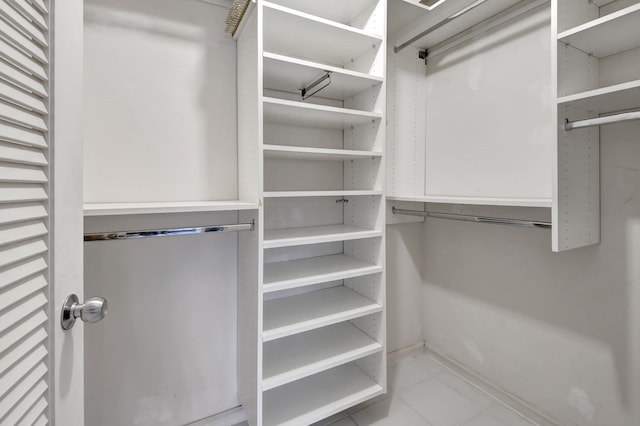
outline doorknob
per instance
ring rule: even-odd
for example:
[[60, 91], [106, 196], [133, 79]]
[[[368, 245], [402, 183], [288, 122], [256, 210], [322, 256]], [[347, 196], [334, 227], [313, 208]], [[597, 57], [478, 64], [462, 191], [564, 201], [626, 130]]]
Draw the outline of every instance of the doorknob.
[[61, 325], [64, 330], [68, 330], [73, 327], [77, 318], [80, 318], [83, 322], [92, 323], [98, 322], [106, 316], [108, 305], [106, 299], [99, 297], [94, 297], [89, 299], [84, 303], [80, 305], [77, 295], [71, 294], [64, 301], [61, 313]]

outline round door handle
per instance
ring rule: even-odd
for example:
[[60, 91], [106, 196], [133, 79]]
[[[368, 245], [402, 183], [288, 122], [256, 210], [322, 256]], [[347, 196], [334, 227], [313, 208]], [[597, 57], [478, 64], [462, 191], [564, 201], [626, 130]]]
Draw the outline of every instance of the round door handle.
[[64, 330], [68, 330], [73, 327], [77, 318], [80, 318], [83, 322], [94, 323], [103, 319], [107, 313], [108, 304], [105, 298], [95, 297], [89, 299], [83, 304], [79, 303], [79, 299], [75, 294], [71, 294], [64, 301], [61, 313], [61, 325]]

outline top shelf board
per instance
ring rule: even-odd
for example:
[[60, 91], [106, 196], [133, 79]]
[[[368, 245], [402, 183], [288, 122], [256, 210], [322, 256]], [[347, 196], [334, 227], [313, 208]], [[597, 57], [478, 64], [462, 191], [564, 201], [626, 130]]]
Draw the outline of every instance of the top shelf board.
[[319, 128], [336, 129], [345, 129], [351, 126], [359, 125], [381, 119], [382, 115], [378, 113], [313, 104], [274, 98], [263, 97], [264, 111], [264, 121], [270, 123], [298, 126]]
[[[391, 0], [389, 14], [391, 18], [389, 26], [390, 44], [398, 45], [427, 29], [445, 20], [454, 14], [473, 4], [477, 0], [450, 0], [439, 3], [430, 8], [405, 0]], [[415, 42], [413, 45], [422, 49], [428, 49], [448, 40], [484, 21], [502, 13], [507, 13], [510, 8], [521, 3], [521, 0], [489, 0]]]
[[552, 201], [549, 199], [519, 198], [500, 198], [478, 197], [448, 196], [406, 195], [408, 196], [387, 196], [385, 200], [392, 201], [415, 202], [423, 203], [444, 204], [473, 205], [502, 206], [527, 207], [550, 208]]
[[640, 3], [639, 3], [561, 33], [558, 36], [558, 40], [568, 44], [582, 51], [598, 58], [602, 58], [640, 47]]
[[382, 41], [382, 37], [371, 33], [284, 7], [267, 2], [263, 2], [264, 12], [264, 50], [291, 56], [316, 60], [339, 66], [343, 66], [379, 45]]
[[251, 203], [234, 200], [232, 201], [219, 201], [153, 202], [125, 203], [88, 203], [84, 204], [84, 216], [106, 216], [125, 215], [148, 214], [171, 213], [205, 212], [228, 211], [257, 210], [259, 206], [255, 203]]
[[300, 93], [300, 89], [308, 85], [324, 75], [326, 71], [331, 72], [331, 84], [327, 87], [318, 92], [317, 96], [327, 98], [345, 100], [371, 87], [382, 83], [382, 78], [354, 71], [277, 54], [264, 52], [264, 88], [295, 93]]
[[376, 4], [378, 0], [325, 0], [319, 1], [297, 0], [272, 0], [273, 3], [305, 13], [316, 16], [346, 25], [350, 25], [358, 17], [369, 8]]

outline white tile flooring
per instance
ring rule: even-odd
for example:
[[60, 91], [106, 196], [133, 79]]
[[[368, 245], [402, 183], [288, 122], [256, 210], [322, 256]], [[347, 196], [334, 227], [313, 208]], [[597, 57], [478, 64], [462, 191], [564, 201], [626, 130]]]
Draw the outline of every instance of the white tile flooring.
[[[378, 398], [372, 403], [362, 405], [351, 410], [335, 423], [320, 422], [313, 426], [484, 426], [531, 426], [536, 424], [498, 401], [434, 359], [429, 354], [419, 354], [401, 358], [390, 365], [388, 369], [389, 390], [387, 394]], [[237, 426], [247, 425], [243, 423]]]

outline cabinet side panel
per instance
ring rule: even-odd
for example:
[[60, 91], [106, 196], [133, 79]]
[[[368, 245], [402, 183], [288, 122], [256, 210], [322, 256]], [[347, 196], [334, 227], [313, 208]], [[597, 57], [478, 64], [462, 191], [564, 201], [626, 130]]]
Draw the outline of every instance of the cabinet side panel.
[[387, 196], [413, 195], [418, 196], [424, 195], [424, 183], [425, 133], [424, 118], [426, 114], [426, 91], [427, 87], [426, 72], [423, 60], [418, 58], [418, 48], [410, 47], [396, 54], [391, 50], [387, 53], [389, 57], [387, 95], [387, 137], [386, 141], [387, 183]]
[[262, 136], [261, 111], [260, 95], [262, 86], [261, 72], [260, 49], [258, 37], [258, 11], [255, 11], [249, 19], [237, 43], [237, 68], [238, 75], [237, 79], [238, 125], [238, 173], [239, 199], [243, 201], [256, 202], [260, 196], [259, 191], [262, 174], [261, 166], [262, 161], [259, 155], [259, 142]]
[[599, 159], [599, 131], [598, 127], [568, 131], [564, 130], [565, 119], [574, 120], [589, 118], [595, 116], [586, 112], [566, 107], [559, 107], [558, 112], [557, 179], [553, 203], [553, 251], [562, 251], [595, 244], [600, 241]]

